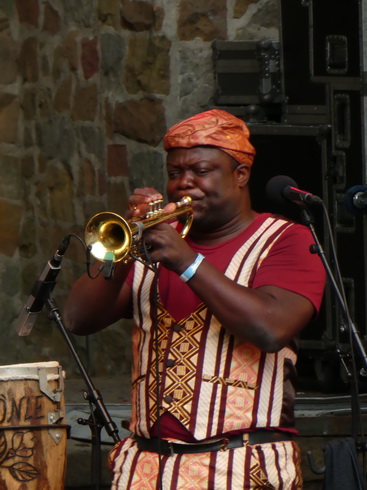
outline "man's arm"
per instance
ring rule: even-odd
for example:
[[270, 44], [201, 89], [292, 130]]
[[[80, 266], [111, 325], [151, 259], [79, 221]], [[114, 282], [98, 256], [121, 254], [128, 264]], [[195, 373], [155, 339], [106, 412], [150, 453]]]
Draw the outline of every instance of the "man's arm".
[[240, 286], [226, 277], [207, 262], [204, 261], [190, 281], [190, 287], [201, 297], [208, 307], [228, 331], [237, 337], [256, 346], [266, 352], [276, 352], [286, 345], [304, 327], [308, 324], [315, 312], [314, 307], [308, 299], [296, 293], [274, 286], [264, 286], [257, 289], [253, 289]]
[[[86, 274], [76, 281], [64, 305], [63, 314], [66, 328], [77, 335], [87, 335], [98, 331], [104, 328], [122, 318], [131, 318], [132, 314], [131, 287], [125, 281], [132, 264], [126, 265], [120, 262], [116, 264], [113, 278], [105, 279], [101, 273], [96, 279], [92, 279]], [[101, 263], [96, 263], [93, 267], [92, 274], [96, 272]]]
[[[310, 300], [300, 294], [288, 290], [284, 288], [270, 285], [264, 285], [255, 289], [242, 286], [228, 278], [220, 271], [204, 259], [190, 280], [186, 283], [203, 301], [226, 329], [241, 340], [248, 342], [267, 352], [274, 352], [279, 350], [289, 342], [311, 319], [315, 313], [315, 308]], [[180, 275], [195, 261], [196, 254], [171, 226], [161, 223], [148, 232], [148, 240], [154, 246], [151, 255], [154, 260], [160, 261], [162, 265]]]
[[[127, 265], [119, 261], [115, 266], [113, 278], [106, 280], [101, 273], [97, 278], [92, 280], [86, 273], [73, 285], [70, 293], [65, 303], [63, 313], [66, 327], [72, 332], [79, 335], [87, 335], [98, 331], [112, 324], [121, 318], [132, 318], [132, 304], [131, 287], [125, 281], [133, 262]], [[140, 217], [149, 210], [149, 202], [162, 199], [162, 195], [153, 188], [137, 188], [129, 199], [128, 217]], [[92, 275], [96, 275], [101, 263], [97, 261], [92, 270]]]

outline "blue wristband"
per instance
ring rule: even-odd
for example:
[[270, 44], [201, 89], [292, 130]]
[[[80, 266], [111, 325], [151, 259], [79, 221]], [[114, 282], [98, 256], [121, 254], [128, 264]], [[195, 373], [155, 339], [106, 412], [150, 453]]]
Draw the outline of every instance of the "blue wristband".
[[194, 262], [179, 276], [182, 281], [186, 282], [194, 276], [199, 266], [204, 259], [205, 258], [202, 254], [198, 253]]

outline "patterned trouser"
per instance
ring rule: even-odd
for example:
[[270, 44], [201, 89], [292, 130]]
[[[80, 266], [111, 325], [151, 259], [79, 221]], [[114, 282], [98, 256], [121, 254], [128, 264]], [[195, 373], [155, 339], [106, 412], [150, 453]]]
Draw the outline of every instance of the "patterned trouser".
[[168, 456], [162, 456], [160, 461], [157, 454], [145, 451], [140, 451], [132, 438], [127, 438], [116, 445], [110, 454], [111, 464], [114, 474], [112, 490], [202, 490], [278, 489], [287, 490], [302, 490], [302, 478], [300, 466], [300, 452], [297, 444], [291, 441], [251, 445], [229, 450], [195, 454], [188, 454]]

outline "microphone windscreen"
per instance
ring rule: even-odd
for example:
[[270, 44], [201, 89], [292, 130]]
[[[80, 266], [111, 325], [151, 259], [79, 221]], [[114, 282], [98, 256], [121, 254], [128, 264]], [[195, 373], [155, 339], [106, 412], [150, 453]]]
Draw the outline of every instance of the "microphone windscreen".
[[344, 203], [347, 210], [352, 214], [357, 216], [366, 214], [366, 209], [364, 205], [360, 208], [359, 208], [354, 201], [355, 196], [359, 194], [365, 193], [367, 189], [365, 186], [357, 185], [348, 189], [345, 194], [344, 199]]
[[269, 180], [266, 186], [266, 195], [268, 200], [273, 203], [279, 205], [283, 205], [287, 201], [283, 195], [284, 189], [289, 186], [293, 187], [298, 188], [297, 183], [293, 179], [288, 176], [283, 175], [279, 175], [274, 177]]

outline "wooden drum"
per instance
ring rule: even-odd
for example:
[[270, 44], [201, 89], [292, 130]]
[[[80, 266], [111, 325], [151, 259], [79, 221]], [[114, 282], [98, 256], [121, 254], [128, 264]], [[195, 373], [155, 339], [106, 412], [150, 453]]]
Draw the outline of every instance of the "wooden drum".
[[63, 490], [65, 481], [67, 432], [68, 428], [65, 422], [64, 387], [64, 372], [57, 361], [0, 366], [0, 490]]

